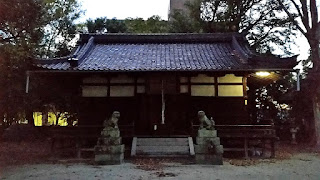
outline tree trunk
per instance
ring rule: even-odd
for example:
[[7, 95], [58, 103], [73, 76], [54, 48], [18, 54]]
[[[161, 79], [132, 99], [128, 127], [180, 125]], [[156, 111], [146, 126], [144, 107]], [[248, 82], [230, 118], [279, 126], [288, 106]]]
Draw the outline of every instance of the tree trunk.
[[[313, 69], [312, 67], [313, 72], [319, 72], [320, 70], [320, 61], [319, 44], [319, 40], [313, 38], [309, 38], [311, 39], [308, 39], [311, 50], [311, 57], [313, 64]], [[312, 35], [311, 33], [311, 37], [316, 35], [315, 34], [314, 32]]]
[[33, 112], [29, 110], [27, 110], [26, 113], [26, 118], [28, 121], [28, 125], [33, 126], [35, 126], [33, 116]]
[[320, 78], [319, 74], [320, 70], [320, 61], [319, 44], [319, 40], [314, 38], [312, 38], [316, 36], [316, 32], [313, 31], [307, 35], [308, 39], [311, 50], [311, 57], [313, 64], [312, 72], [308, 73], [311, 79], [312, 84], [310, 84], [309, 88], [311, 88], [313, 105], [314, 120], [313, 125], [314, 123], [314, 133], [312, 137], [312, 143], [314, 143], [316, 148], [320, 150]]
[[320, 149], [320, 97], [319, 99], [318, 97], [313, 99], [313, 104], [314, 120], [314, 125], [315, 129], [314, 130], [314, 134], [313, 138], [312, 143], [314, 143], [316, 148], [319, 149]]

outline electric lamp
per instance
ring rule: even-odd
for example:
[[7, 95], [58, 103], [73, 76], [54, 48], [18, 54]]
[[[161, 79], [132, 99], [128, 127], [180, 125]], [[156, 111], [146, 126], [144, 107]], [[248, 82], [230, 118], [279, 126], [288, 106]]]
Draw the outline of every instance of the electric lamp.
[[264, 71], [261, 71], [254, 73], [258, 76], [262, 77], [266, 77], [270, 75], [272, 73]]

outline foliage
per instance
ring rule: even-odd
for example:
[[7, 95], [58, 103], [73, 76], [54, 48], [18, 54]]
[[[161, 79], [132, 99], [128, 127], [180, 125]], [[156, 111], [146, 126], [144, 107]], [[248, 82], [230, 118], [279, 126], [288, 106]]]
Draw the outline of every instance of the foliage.
[[108, 19], [104, 18], [97, 18], [97, 19], [93, 21], [94, 20], [89, 19], [86, 21], [86, 25], [89, 33], [103, 32], [107, 29], [105, 28], [106, 24], [106, 20]]
[[[248, 85], [250, 86], [248, 91], [250, 111], [253, 124], [254, 123], [258, 123], [266, 119], [273, 119], [273, 122], [277, 124], [286, 123], [290, 122], [290, 117], [289, 113], [292, 107], [290, 105], [291, 97], [287, 96], [289, 91], [290, 91], [294, 88], [292, 80], [292, 74], [288, 74], [282, 78], [277, 81], [275, 81], [268, 83], [266, 79], [261, 79], [260, 77], [256, 78], [249, 77]], [[264, 82], [260, 85], [258, 81]], [[278, 74], [277, 76], [283, 76]]]
[[290, 54], [290, 46], [288, 46], [288, 42], [292, 42], [292, 39], [295, 35], [295, 29], [290, 26], [290, 20], [285, 17], [281, 18], [282, 16], [277, 4], [272, 0], [225, 0], [221, 1], [215, 0], [195, 0], [186, 4], [188, 11], [174, 11], [171, 15], [170, 28], [171, 32], [203, 32], [207, 33], [220, 32], [239, 32], [247, 36], [247, 38], [256, 51], [264, 53], [269, 51], [273, 52], [277, 49], [281, 48], [284, 54]]
[[42, 24], [40, 17], [43, 15], [42, 6], [33, 0], [0, 0], [1, 5], [0, 8], [0, 31], [2, 35], [2, 38], [0, 38], [0, 44], [1, 46], [9, 44], [16, 45], [23, 45], [24, 47], [33, 46], [41, 39], [42, 32], [41, 28], [39, 28]]
[[[41, 1], [35, 0], [0, 0], [0, 62], [0, 118], [0, 125], [8, 126], [14, 122], [24, 118], [26, 112], [32, 108], [32, 102], [28, 100], [28, 106], [26, 103], [27, 101], [25, 91], [26, 72], [30, 67], [36, 56], [53, 56], [53, 54], [62, 55], [68, 52], [69, 46], [67, 42], [74, 36], [74, 27], [73, 22], [79, 15], [78, 6], [76, 1], [52, 0]], [[32, 117], [27, 118], [32, 120]]]
[[295, 36], [300, 33], [303, 34], [308, 41], [311, 48], [311, 55], [314, 65], [314, 69], [318, 69], [320, 62], [319, 50], [320, 32], [319, 12], [316, 0], [306, 0], [304, 1], [290, 0], [224, 0], [220, 1], [216, 0], [194, 0], [186, 4], [188, 11], [174, 11], [170, 16], [170, 31], [175, 32], [239, 32], [246, 35], [253, 48], [260, 52], [271, 52], [275, 53], [278, 48], [283, 49], [283, 55], [288, 56], [294, 52], [290, 52], [291, 46], [295, 39]]
[[[319, 4], [314, 0], [306, 0], [302, 1], [292, 0], [242, 0], [238, 1], [232, 0], [196, 0], [186, 4], [188, 11], [174, 11], [171, 15], [171, 31], [176, 32], [239, 32], [245, 35], [255, 50], [260, 53], [265, 53], [280, 54], [283, 56], [288, 56], [292, 55], [291, 48], [296, 39], [296, 35], [303, 34], [308, 41], [310, 46], [310, 53], [311, 57], [307, 60], [302, 61], [305, 70], [312, 68], [308, 81], [310, 86], [308, 89], [313, 90], [306, 93], [313, 95], [313, 101], [317, 101], [316, 104], [319, 104], [320, 90], [319, 76], [314, 72], [318, 72], [320, 67], [319, 45], [320, 39]], [[278, 103], [276, 103], [278, 94], [283, 92], [276, 86], [282, 86], [288, 88], [293, 88], [292, 84], [293, 77], [290, 81], [283, 81], [252, 91], [254, 98], [253, 104], [258, 107], [251, 107], [257, 111], [257, 116], [262, 113], [266, 116], [271, 113], [273, 118], [281, 118], [282, 109], [277, 108]], [[308, 104], [298, 104], [293, 102], [290, 106], [294, 109], [298, 109], [304, 106], [309, 108], [310, 102], [301, 101], [299, 102]], [[301, 121], [302, 117], [295, 113], [291, 113], [291, 118], [296, 117], [296, 121]], [[320, 145], [320, 131], [318, 130], [318, 142]], [[300, 93], [290, 93], [296, 96], [300, 95], [305, 96]], [[320, 121], [320, 117], [315, 117], [316, 121]], [[305, 71], [302, 77], [307, 77]], [[291, 97], [299, 100], [301, 97]], [[313, 129], [320, 129], [319, 126]]]
[[131, 33], [164, 33], [168, 32], [167, 23], [166, 21], [162, 20], [161, 19], [159, 16], [153, 16], [151, 17], [150, 17], [146, 20], [141, 19], [143, 18], [137, 18], [135, 19], [129, 18], [125, 20], [126, 25], [128, 28], [128, 32]]
[[[35, 74], [31, 74], [30, 87], [31, 87], [30, 91], [28, 95], [28, 101], [32, 107], [34, 111], [42, 112], [43, 116], [43, 124], [46, 124], [48, 120], [47, 117], [49, 111], [56, 115], [56, 119], [63, 118], [67, 118], [68, 125], [72, 125], [75, 120], [76, 122], [79, 108], [80, 102], [78, 91], [77, 80], [72, 77], [58, 76], [60, 75], [52, 76], [43, 74], [39, 75]], [[64, 82], [64, 86], [61, 86], [62, 79]]]
[[89, 19], [86, 21], [86, 25], [89, 33], [106, 33], [104, 32], [113, 33], [123, 33], [127, 31], [127, 28], [123, 20], [112, 19], [108, 19], [105, 17], [101, 17], [99, 18], [94, 19], [96, 20]]
[[9, 126], [13, 120], [17, 120], [18, 113], [21, 113], [24, 108], [24, 88], [25, 72], [32, 60], [35, 48], [42, 37], [42, 32], [41, 27], [43, 24], [41, 17], [44, 12], [40, 4], [33, 0], [0, 0], [0, 32], [2, 32], [2, 38], [0, 38], [0, 93], [0, 104], [1, 108], [0, 113], [0, 123], [6, 126]]
[[44, 11], [46, 12], [42, 18], [46, 25], [44, 28], [44, 36], [39, 50], [39, 54], [43, 57], [50, 57], [59, 56], [57, 57], [63, 56], [69, 54], [74, 45], [69, 42], [74, 39], [76, 32], [76, 26], [74, 21], [79, 18], [82, 12], [80, 9], [80, 6], [77, 0], [44, 0], [43, 5]]
[[112, 19], [108, 19], [105, 17], [96, 18], [95, 20], [90, 19], [86, 21], [85, 25], [88, 32], [91, 33], [163, 33], [168, 32], [167, 27], [167, 22], [163, 20], [158, 16], [153, 16], [144, 21], [142, 18], [129, 18], [124, 20]]
[[107, 32], [108, 31], [110, 33], [122, 33], [127, 32], [127, 28], [125, 22], [121, 20], [118, 20], [114, 18], [112, 19], [110, 19], [106, 21]]

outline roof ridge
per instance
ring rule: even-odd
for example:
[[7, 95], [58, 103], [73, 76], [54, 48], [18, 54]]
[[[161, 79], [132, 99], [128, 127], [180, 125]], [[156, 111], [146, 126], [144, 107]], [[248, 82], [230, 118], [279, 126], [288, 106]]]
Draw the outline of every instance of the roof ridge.
[[60, 57], [48, 58], [37, 58], [34, 60], [38, 63], [43, 64], [52, 63], [67, 62], [70, 58], [74, 58], [76, 55], [80, 50], [80, 46], [78, 46], [75, 50], [74, 52], [69, 55]]
[[99, 36], [101, 35], [105, 36], [109, 36], [116, 35], [116, 36], [127, 35], [137, 36], [142, 35], [154, 36], [169, 35], [175, 36], [184, 35], [217, 35], [235, 35], [244, 36], [240, 34], [242, 33], [234, 32], [220, 32], [216, 33], [81, 33], [81, 35]]
[[107, 44], [112, 43], [202, 43], [200, 42], [206, 43], [227, 42], [231, 42], [233, 36], [239, 37], [243, 37], [243, 35], [236, 33], [156, 33], [152, 34], [148, 33], [144, 34], [122, 33], [108, 33], [104, 34], [81, 34], [79, 43], [84, 44], [89, 41], [90, 38], [93, 37], [95, 38], [95, 43]]
[[68, 55], [66, 56], [51, 58], [38, 58], [34, 59], [35, 62], [41, 64], [56, 63], [63, 62], [67, 62], [69, 58], [70, 58], [74, 57], [72, 55]]
[[87, 43], [79, 50], [78, 54], [75, 54], [77, 59], [80, 61], [84, 59], [87, 55], [94, 45], [94, 36], [91, 36]]
[[234, 47], [235, 55], [237, 55], [241, 63], [246, 64], [248, 64], [250, 57], [250, 55], [246, 53], [240, 45], [236, 37], [234, 35], [232, 38], [232, 44], [231, 42], [233, 49]]

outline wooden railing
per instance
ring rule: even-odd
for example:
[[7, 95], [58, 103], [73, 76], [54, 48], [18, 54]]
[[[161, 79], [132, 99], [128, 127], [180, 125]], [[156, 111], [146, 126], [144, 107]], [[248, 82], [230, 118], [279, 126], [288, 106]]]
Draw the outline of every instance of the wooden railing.
[[[89, 149], [82, 146], [87, 142], [91, 141], [95, 144], [100, 136], [101, 136], [101, 132], [103, 128], [103, 126], [96, 126], [90, 125], [92, 126], [80, 126], [66, 127], [61, 126], [55, 127], [50, 127], [49, 130], [50, 136], [52, 139], [51, 147], [51, 151], [53, 151], [58, 148], [61, 149], [68, 149], [64, 147], [67, 146], [72, 146], [72, 142], [76, 148], [71, 148], [76, 151], [77, 157], [80, 158], [81, 156], [81, 149]], [[133, 137], [134, 135], [134, 124], [130, 124], [128, 125], [119, 125], [120, 133], [122, 138]], [[91, 146], [90, 151], [93, 151], [93, 148]]]
[[[224, 151], [239, 152], [244, 152], [244, 157], [249, 158], [249, 152], [253, 150], [253, 141], [260, 141], [262, 152], [263, 154], [267, 148], [268, 143], [271, 148], [271, 157], [275, 157], [275, 145], [276, 135], [275, 130], [273, 125], [215, 125], [215, 128], [218, 132], [218, 136], [221, 138], [222, 144], [224, 147]], [[81, 150], [83, 147], [83, 142], [90, 141], [96, 143], [99, 136], [103, 127], [101, 126], [76, 126], [74, 127], [49, 127], [48, 129], [52, 138], [52, 144], [51, 149], [53, 150], [57, 148], [56, 144], [57, 145], [63, 146], [63, 144], [70, 145], [70, 141], [74, 143], [76, 148], [72, 148], [76, 151], [78, 157], [81, 157]], [[121, 133], [121, 137], [126, 138], [130, 138], [134, 137], [134, 124], [127, 125], [118, 125]], [[199, 129], [199, 125], [195, 125], [191, 124], [191, 136], [196, 137], [197, 135], [197, 130]], [[227, 141], [235, 141], [239, 144], [237, 146]]]
[[[254, 141], [259, 141], [260, 147], [258, 147], [262, 150], [261, 155], [265, 155], [264, 154], [267, 148], [266, 145], [269, 144], [271, 148], [271, 153], [270, 157], [273, 158], [275, 155], [275, 147], [276, 133], [273, 125], [215, 125], [215, 129], [216, 129], [224, 147], [224, 151], [243, 151], [245, 158], [249, 158], [249, 151], [253, 152], [255, 150], [252, 145]], [[192, 137], [196, 137], [198, 128], [199, 130], [199, 125], [192, 125]], [[238, 147], [231, 143], [228, 143], [228, 141], [236, 142], [240, 144]]]

